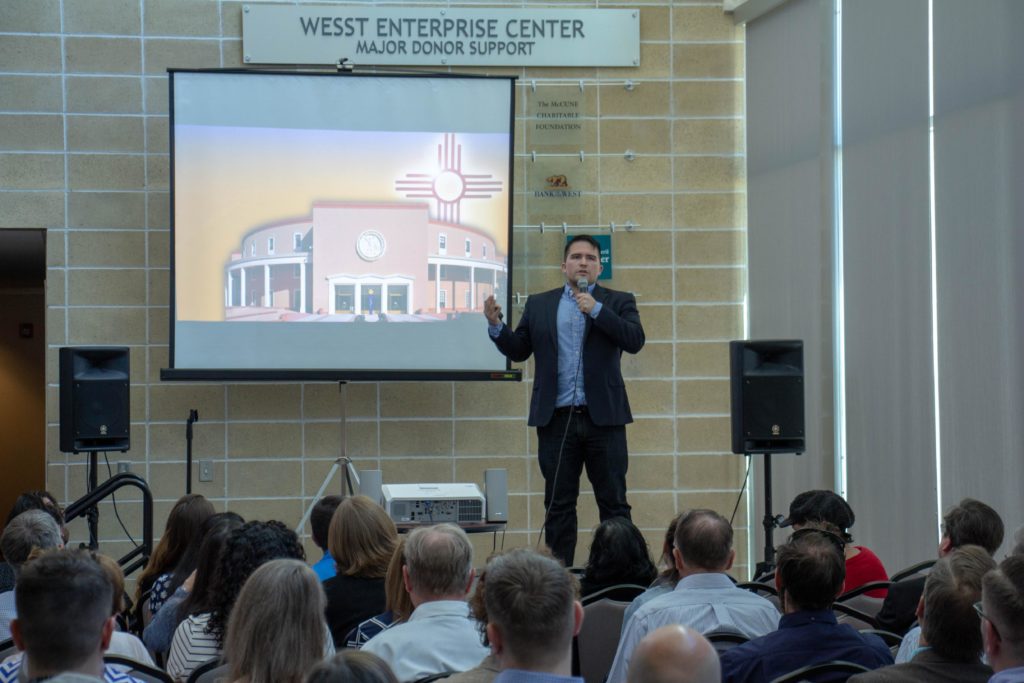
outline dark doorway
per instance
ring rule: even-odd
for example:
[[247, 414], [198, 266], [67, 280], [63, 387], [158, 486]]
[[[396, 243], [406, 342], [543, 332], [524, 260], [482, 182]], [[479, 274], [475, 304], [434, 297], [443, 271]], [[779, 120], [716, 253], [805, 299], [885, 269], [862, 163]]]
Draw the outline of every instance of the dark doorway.
[[[0, 334], [0, 396], [5, 397], [0, 415], [0, 466], [0, 513], [5, 515], [20, 492], [45, 488], [46, 382], [45, 374], [46, 346], [45, 323], [46, 231], [42, 229], [0, 229]], [[54, 491], [59, 499], [64, 491]]]

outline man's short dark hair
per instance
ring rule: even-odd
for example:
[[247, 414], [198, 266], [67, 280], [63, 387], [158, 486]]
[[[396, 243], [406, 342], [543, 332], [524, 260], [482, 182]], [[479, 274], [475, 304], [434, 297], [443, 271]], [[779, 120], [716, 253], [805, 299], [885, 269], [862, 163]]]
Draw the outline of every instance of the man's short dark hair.
[[74, 669], [99, 652], [104, 624], [110, 616], [114, 589], [102, 567], [85, 551], [49, 551], [23, 566], [15, 590], [18, 628], [24, 643], [30, 666], [37, 669], [61, 671]]
[[928, 575], [923, 593], [924, 601], [924, 619], [922, 625], [922, 636], [927, 645], [946, 658], [966, 662], [977, 661], [982, 651], [982, 642], [979, 618], [973, 606], [980, 598], [983, 576], [996, 566], [991, 556], [984, 548], [974, 545], [968, 545], [956, 549], [950, 554], [938, 560]]
[[985, 503], [971, 498], [965, 498], [944, 515], [942, 530], [954, 548], [966, 545], [978, 545], [986, 549], [990, 554], [994, 554], [1002, 543], [1004, 535], [1004, 524], [998, 513]]
[[600, 255], [601, 245], [593, 236], [585, 234], [581, 235], [577, 235], [571, 238], [566, 244], [563, 251], [563, 262], [565, 261], [572, 245], [579, 242], [585, 242], [594, 247]]
[[799, 610], [828, 610], [842, 589], [845, 579], [846, 571], [841, 539], [833, 533], [816, 529], [802, 529], [791, 536], [790, 540], [778, 549], [776, 573], [788, 604]]
[[564, 657], [569, 650], [573, 635], [574, 617], [573, 605], [577, 594], [577, 582], [558, 560], [529, 549], [520, 548], [493, 558], [484, 570], [486, 576], [484, 598], [488, 621], [499, 630], [505, 643], [517, 662], [538, 668]]
[[319, 548], [326, 552], [328, 548], [328, 536], [330, 524], [335, 511], [342, 502], [343, 497], [339, 495], [329, 495], [318, 500], [311, 511], [310, 519], [312, 539]]
[[686, 565], [709, 571], [724, 571], [728, 565], [733, 543], [733, 529], [726, 519], [715, 511], [708, 509], [696, 509], [685, 512], [678, 522], [675, 537], [675, 546], [679, 551]]
[[65, 522], [62, 512], [53, 495], [46, 490], [24, 492], [19, 495], [7, 516], [4, 526], [8, 524], [16, 517], [26, 511], [35, 509], [44, 511], [52, 516], [59, 526], [63, 526]]
[[1024, 652], [1024, 556], [1012, 555], [1002, 561], [996, 569], [986, 574], [982, 580], [984, 609], [1003, 642], [1009, 644], [1018, 652]]

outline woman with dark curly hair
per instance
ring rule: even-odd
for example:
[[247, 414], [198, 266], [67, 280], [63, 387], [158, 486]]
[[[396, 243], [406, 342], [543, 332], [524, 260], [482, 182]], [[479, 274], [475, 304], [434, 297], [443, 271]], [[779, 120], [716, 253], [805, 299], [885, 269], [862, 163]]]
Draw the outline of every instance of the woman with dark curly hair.
[[651, 560], [647, 543], [640, 531], [630, 520], [622, 517], [615, 517], [604, 521], [595, 530], [586, 567], [581, 582], [581, 593], [584, 598], [605, 588], [621, 584], [649, 585], [657, 575], [657, 569]]
[[168, 673], [177, 680], [185, 680], [196, 667], [222, 653], [223, 639], [231, 609], [246, 580], [261, 565], [271, 560], [282, 558], [305, 560], [305, 552], [296, 534], [279, 521], [258, 522], [254, 521], [245, 524], [230, 534], [218, 561], [210, 594], [209, 611], [189, 616], [176, 629], [171, 645], [167, 666]]

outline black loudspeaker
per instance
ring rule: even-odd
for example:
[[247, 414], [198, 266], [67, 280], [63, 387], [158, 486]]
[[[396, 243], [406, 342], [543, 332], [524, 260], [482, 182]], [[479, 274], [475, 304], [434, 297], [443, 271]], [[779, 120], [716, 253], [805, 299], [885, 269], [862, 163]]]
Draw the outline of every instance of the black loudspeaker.
[[805, 448], [803, 360], [802, 340], [730, 341], [732, 448], [733, 453], [802, 453]]
[[60, 451], [68, 452], [128, 451], [130, 445], [129, 368], [129, 351], [127, 347], [64, 347], [59, 350], [60, 398]]

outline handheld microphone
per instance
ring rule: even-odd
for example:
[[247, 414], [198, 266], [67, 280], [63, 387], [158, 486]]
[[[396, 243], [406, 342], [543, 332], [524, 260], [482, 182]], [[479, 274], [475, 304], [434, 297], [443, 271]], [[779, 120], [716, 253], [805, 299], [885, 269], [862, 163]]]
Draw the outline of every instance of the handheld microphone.
[[582, 277], [577, 280], [577, 288], [579, 293], [585, 293], [588, 291], [589, 283], [586, 277]]

